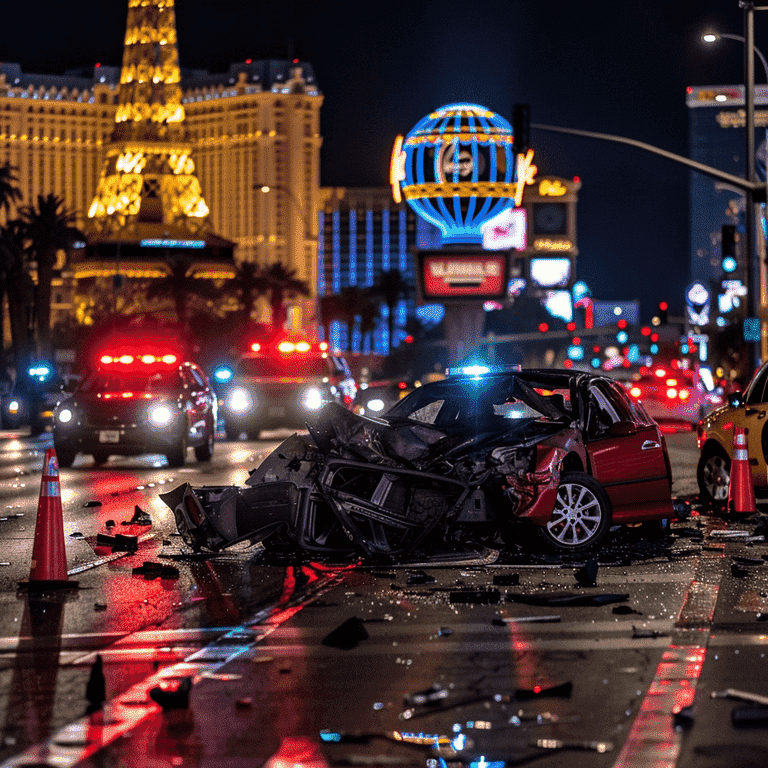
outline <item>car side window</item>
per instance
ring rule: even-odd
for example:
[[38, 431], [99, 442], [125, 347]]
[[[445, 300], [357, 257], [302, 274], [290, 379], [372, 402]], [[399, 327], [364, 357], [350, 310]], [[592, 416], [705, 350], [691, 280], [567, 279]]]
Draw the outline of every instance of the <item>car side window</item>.
[[766, 385], [768, 382], [768, 366], [766, 366], [760, 372], [750, 388], [748, 393], [745, 399], [745, 403], [750, 404], [755, 404], [768, 402], [768, 394], [766, 394]]
[[204, 390], [206, 387], [206, 383], [203, 378], [201, 374], [198, 370], [191, 366], [188, 370], [192, 380], [193, 380], [195, 389]]
[[587, 427], [587, 434], [589, 439], [598, 439], [608, 435], [611, 425], [616, 422], [622, 420], [614, 405], [599, 387], [595, 386], [590, 389], [589, 396]]

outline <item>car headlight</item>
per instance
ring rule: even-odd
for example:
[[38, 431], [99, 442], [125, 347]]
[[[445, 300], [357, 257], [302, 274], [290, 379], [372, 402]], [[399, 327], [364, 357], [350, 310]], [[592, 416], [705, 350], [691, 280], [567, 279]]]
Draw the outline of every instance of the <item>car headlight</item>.
[[9, 413], [14, 414], [14, 415], [18, 413], [20, 409], [21, 405], [17, 399], [12, 399], [8, 405], [8, 409]]
[[385, 406], [384, 401], [378, 398], [374, 398], [369, 401], [367, 405], [368, 409], [375, 412], [379, 412], [383, 410]]
[[59, 411], [57, 417], [58, 421], [63, 424], [71, 422], [74, 417], [73, 411], [69, 408], [64, 408]]
[[317, 387], [312, 387], [305, 390], [302, 399], [303, 406], [309, 410], [318, 410], [323, 404], [323, 396], [321, 391]]
[[158, 404], [150, 407], [148, 414], [151, 423], [159, 427], [166, 427], [172, 422], [174, 415], [172, 408], [166, 404]]
[[249, 392], [242, 388], [239, 387], [232, 390], [228, 398], [228, 404], [231, 411], [241, 413], [250, 409], [253, 407], [254, 399]]

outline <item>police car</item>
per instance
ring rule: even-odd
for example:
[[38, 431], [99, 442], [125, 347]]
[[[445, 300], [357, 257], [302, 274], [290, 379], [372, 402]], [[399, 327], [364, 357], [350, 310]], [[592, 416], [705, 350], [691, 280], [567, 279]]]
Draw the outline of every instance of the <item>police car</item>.
[[165, 455], [170, 466], [176, 467], [185, 464], [188, 448], [193, 447], [197, 461], [209, 461], [213, 455], [217, 415], [217, 401], [204, 372], [197, 364], [184, 358], [182, 350], [177, 346], [143, 340], [141, 348], [132, 343], [116, 344], [101, 350], [95, 364], [70, 396], [59, 403], [53, 415], [53, 435], [59, 466], [70, 467], [79, 453], [91, 454], [96, 464], [103, 464], [113, 455], [134, 455], [157, 453]]
[[222, 399], [222, 410], [227, 439], [236, 440], [244, 433], [251, 439], [258, 439], [261, 430], [281, 428], [305, 428], [307, 422], [312, 421], [325, 403], [337, 402], [351, 409], [357, 389], [356, 382], [344, 358], [330, 353], [326, 343], [299, 338], [284, 337], [252, 343], [250, 352], [242, 356], [235, 365], [232, 377]]

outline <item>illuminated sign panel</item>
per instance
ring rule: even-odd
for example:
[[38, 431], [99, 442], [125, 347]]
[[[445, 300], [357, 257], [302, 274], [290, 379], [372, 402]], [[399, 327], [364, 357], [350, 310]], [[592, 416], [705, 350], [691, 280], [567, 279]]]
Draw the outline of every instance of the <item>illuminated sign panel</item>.
[[534, 257], [530, 259], [529, 268], [530, 279], [533, 284], [539, 287], [546, 288], [564, 288], [569, 285], [571, 277], [571, 258], [564, 258], [553, 257], [542, 258]]
[[522, 208], [507, 208], [495, 217], [484, 224], [482, 228], [483, 236], [482, 247], [487, 250], [504, 250], [513, 249], [522, 250], [526, 248], [526, 211]]
[[418, 254], [419, 262], [418, 273], [422, 298], [426, 301], [439, 301], [455, 299], [499, 299], [505, 296], [510, 255], [506, 252], [487, 253], [479, 252], [462, 253], [447, 251], [422, 251]]

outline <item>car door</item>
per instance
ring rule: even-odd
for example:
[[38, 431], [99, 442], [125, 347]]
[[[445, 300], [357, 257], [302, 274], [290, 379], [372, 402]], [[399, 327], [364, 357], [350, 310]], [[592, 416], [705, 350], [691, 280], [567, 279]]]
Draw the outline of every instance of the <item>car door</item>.
[[188, 422], [190, 429], [190, 436], [197, 438], [205, 433], [206, 421], [209, 405], [207, 388], [203, 379], [192, 367], [187, 365], [183, 369], [186, 398], [185, 408], [187, 412]]
[[[766, 463], [768, 459], [768, 404], [768, 363], [754, 377], [745, 394], [743, 405], [733, 411], [732, 418], [734, 427], [744, 427], [747, 431], [747, 447], [754, 484], [760, 487], [765, 487], [768, 483], [766, 475]], [[733, 457], [733, 442], [726, 446], [729, 456]]]
[[586, 431], [585, 440], [592, 474], [605, 489], [611, 501], [614, 521], [619, 522], [671, 516], [672, 510], [669, 465], [663, 436], [655, 423], [644, 415], [641, 409], [633, 407], [616, 383], [598, 379], [588, 384]]

